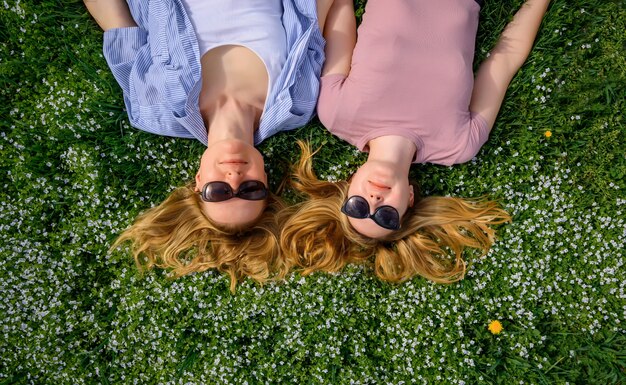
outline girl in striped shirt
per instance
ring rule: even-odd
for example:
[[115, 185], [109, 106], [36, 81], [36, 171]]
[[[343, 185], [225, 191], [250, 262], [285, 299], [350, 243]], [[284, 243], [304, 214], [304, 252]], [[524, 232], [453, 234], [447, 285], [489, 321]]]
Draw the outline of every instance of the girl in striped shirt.
[[282, 207], [280, 200], [268, 192], [263, 157], [254, 146], [275, 133], [304, 125], [313, 116], [318, 94], [320, 73], [324, 57], [322, 31], [333, 0], [244, 0], [240, 1], [206, 0], [85, 0], [86, 7], [104, 31], [104, 55], [121, 88], [131, 124], [141, 130], [163, 135], [197, 139], [207, 146], [194, 181], [176, 190], [160, 205], [146, 211], [117, 239], [115, 246], [129, 239], [137, 265], [143, 268], [157, 267], [172, 268], [175, 276], [215, 268], [230, 274], [233, 291], [238, 279], [247, 276], [260, 281], [266, 280], [276, 271], [281, 277], [289, 268], [279, 257], [276, 215]]

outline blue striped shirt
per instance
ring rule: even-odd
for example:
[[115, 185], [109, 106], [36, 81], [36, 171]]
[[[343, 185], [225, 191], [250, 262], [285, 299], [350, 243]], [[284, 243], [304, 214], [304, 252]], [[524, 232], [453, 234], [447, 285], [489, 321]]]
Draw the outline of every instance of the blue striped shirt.
[[[103, 53], [111, 70], [122, 89], [130, 122], [134, 127], [152, 133], [174, 137], [195, 138], [207, 145], [207, 131], [200, 113], [198, 101], [201, 88], [201, 67], [197, 37], [181, 0], [127, 0], [132, 15], [138, 27], [111, 29], [104, 33]], [[318, 27], [316, 2], [311, 0], [283, 0], [284, 13], [282, 19], [287, 38], [288, 56], [280, 74], [269, 91], [260, 125], [255, 134], [255, 145], [281, 131], [293, 129], [305, 125], [314, 115], [319, 89], [319, 79], [324, 58], [324, 40]]]

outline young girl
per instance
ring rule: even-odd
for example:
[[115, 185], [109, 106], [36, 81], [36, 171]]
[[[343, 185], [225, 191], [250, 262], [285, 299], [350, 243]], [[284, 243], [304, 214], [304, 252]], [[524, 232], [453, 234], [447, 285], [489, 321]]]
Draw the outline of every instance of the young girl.
[[124, 0], [85, 0], [86, 7], [104, 31], [104, 55], [121, 88], [131, 124], [142, 130], [162, 135], [197, 139], [207, 146], [194, 182], [176, 190], [160, 205], [145, 212], [115, 243], [132, 240], [134, 257], [139, 265], [148, 268], [154, 265], [173, 269], [175, 276], [215, 267], [231, 276], [231, 290], [239, 277], [249, 276], [259, 281], [266, 280], [274, 269], [282, 275], [287, 268], [277, 257], [279, 252], [275, 216], [282, 206], [268, 191], [262, 155], [254, 146], [275, 133], [305, 125], [313, 114], [318, 94], [320, 73], [324, 57], [322, 32], [332, 0], [305, 1], [295, 0], [246, 0], [234, 2], [214, 0], [166, 0], [158, 1]]
[[510, 217], [493, 202], [444, 197], [431, 197], [418, 200], [408, 177], [410, 164], [426, 162], [447, 165], [466, 162], [475, 156], [488, 137], [511, 79], [526, 60], [550, 0], [527, 0], [504, 31], [496, 46], [474, 76], [472, 67], [480, 4], [473, 0], [369, 0], [356, 38], [351, 1], [344, 1], [341, 13], [349, 22], [328, 36], [318, 110], [320, 119], [330, 132], [369, 153], [368, 158], [348, 182], [331, 183], [318, 180], [311, 170], [310, 150], [304, 146], [304, 154], [295, 173], [296, 187], [310, 197], [309, 201], [291, 209], [292, 215], [281, 236], [281, 245], [291, 260], [305, 268], [304, 273], [316, 270], [336, 271], [350, 261], [361, 261], [373, 255], [376, 275], [386, 280], [399, 281], [419, 274], [436, 281], [447, 282], [462, 279], [465, 267], [461, 254], [466, 247], [481, 248], [485, 253], [493, 243], [494, 231], [488, 226], [508, 221]]

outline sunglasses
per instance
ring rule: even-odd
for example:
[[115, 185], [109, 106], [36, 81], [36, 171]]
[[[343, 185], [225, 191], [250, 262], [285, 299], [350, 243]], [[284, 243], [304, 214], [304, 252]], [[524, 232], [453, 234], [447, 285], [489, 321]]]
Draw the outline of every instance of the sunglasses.
[[268, 195], [268, 190], [263, 182], [256, 180], [249, 180], [241, 183], [238, 190], [234, 190], [228, 183], [221, 181], [207, 182], [199, 193], [202, 199], [207, 202], [222, 202], [237, 197], [246, 200], [250, 200], [252, 201], [265, 199]]
[[347, 199], [341, 208], [341, 212], [350, 217], [361, 219], [370, 218], [378, 225], [386, 229], [392, 230], [396, 230], [400, 229], [400, 216], [398, 212], [394, 207], [387, 205], [378, 207], [373, 214], [370, 214], [370, 207], [366, 199], [360, 196], [356, 195]]

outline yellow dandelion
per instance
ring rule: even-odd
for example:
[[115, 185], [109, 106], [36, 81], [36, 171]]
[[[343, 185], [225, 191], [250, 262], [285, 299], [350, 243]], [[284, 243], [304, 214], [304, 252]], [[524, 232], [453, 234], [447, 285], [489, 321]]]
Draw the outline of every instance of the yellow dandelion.
[[488, 326], [489, 331], [493, 334], [499, 334], [503, 329], [502, 324], [497, 320], [493, 320], [495, 321], [491, 321]]
[[552, 136], [552, 132], [549, 130], [544, 133], [544, 134], [546, 138], [550, 138]]

